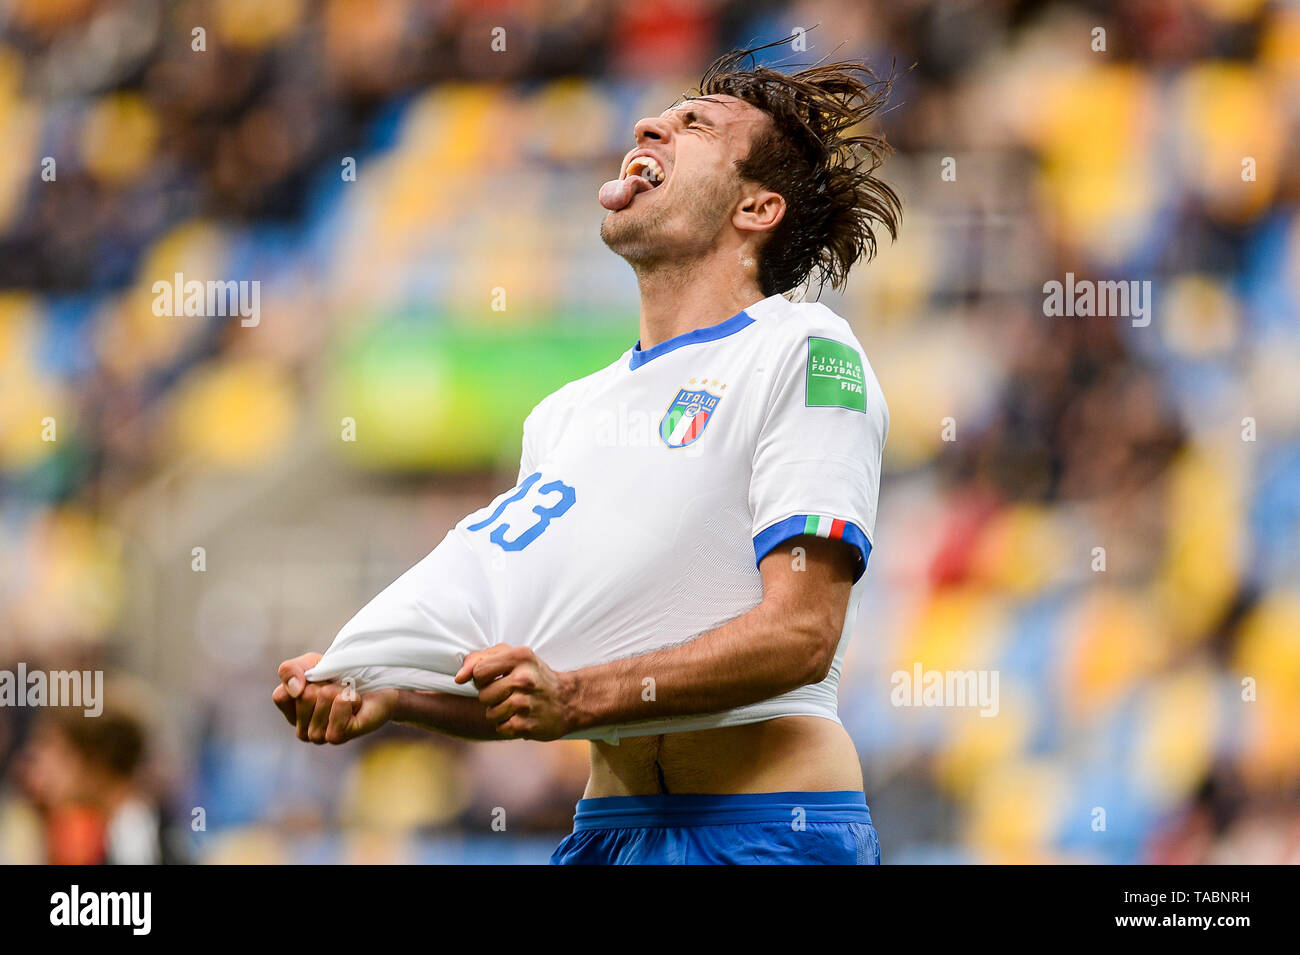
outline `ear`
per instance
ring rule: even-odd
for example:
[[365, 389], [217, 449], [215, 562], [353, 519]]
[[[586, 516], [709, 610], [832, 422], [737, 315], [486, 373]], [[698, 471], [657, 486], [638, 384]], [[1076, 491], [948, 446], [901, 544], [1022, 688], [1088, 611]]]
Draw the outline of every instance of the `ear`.
[[733, 224], [737, 229], [748, 232], [766, 232], [775, 229], [784, 216], [786, 205], [784, 198], [776, 192], [755, 186], [752, 191], [747, 189], [733, 215]]

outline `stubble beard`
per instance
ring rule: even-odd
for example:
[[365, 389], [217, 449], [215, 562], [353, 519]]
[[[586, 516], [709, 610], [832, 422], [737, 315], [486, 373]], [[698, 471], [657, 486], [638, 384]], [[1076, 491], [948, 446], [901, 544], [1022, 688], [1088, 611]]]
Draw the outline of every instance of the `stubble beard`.
[[[734, 198], [730, 185], [719, 184], [715, 189], [696, 188], [676, 197], [670, 205], [662, 203], [639, 214], [628, 215], [629, 210], [608, 213], [600, 225], [600, 237], [611, 250], [628, 262], [639, 275], [661, 271], [673, 272], [687, 271], [709, 251]], [[673, 222], [672, 211], [685, 210], [685, 222]]]

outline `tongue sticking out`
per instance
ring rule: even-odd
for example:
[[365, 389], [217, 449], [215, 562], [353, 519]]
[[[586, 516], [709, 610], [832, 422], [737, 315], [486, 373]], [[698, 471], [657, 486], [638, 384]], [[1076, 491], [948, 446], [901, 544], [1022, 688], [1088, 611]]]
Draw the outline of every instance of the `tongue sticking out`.
[[644, 176], [633, 175], [625, 178], [608, 181], [599, 189], [599, 201], [602, 206], [611, 211], [617, 211], [626, 207], [637, 193], [653, 188], [651, 183]]

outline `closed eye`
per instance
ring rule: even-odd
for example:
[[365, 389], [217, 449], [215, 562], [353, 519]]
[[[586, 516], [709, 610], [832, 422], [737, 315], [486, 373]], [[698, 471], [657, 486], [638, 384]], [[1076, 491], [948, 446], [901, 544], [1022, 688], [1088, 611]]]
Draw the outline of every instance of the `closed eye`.
[[689, 110], [682, 115], [684, 125], [688, 128], [704, 128], [712, 125], [708, 120], [693, 110]]

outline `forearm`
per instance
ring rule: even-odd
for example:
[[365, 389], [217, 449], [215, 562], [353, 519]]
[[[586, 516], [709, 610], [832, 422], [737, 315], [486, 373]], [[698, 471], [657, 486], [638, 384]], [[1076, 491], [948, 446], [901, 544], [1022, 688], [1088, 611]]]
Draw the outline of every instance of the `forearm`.
[[489, 740], [501, 738], [492, 722], [487, 719], [484, 708], [477, 698], [432, 691], [399, 690], [392, 721], [407, 724], [468, 740]]
[[824, 678], [833, 648], [827, 643], [825, 622], [810, 615], [784, 615], [762, 605], [734, 620], [679, 646], [569, 672], [575, 711], [573, 718], [579, 729], [640, 720], [716, 712], [765, 700]]

